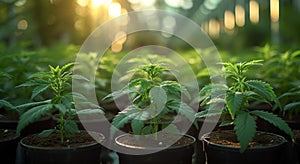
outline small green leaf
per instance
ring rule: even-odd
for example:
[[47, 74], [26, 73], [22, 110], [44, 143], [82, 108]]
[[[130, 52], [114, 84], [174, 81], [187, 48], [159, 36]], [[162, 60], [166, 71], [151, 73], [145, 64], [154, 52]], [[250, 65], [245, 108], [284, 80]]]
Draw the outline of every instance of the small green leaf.
[[65, 105], [61, 104], [54, 104], [54, 106], [57, 110], [58, 108], [58, 111], [64, 115], [68, 112], [68, 110]]
[[234, 129], [241, 147], [240, 148], [240, 152], [244, 152], [248, 146], [248, 145], [253, 139], [255, 135], [256, 131], [256, 123], [254, 117], [249, 114], [250, 113], [245, 112], [241, 112], [239, 113], [238, 113], [236, 118], [234, 121], [234, 125], [235, 125]]
[[98, 114], [104, 115], [104, 111], [103, 111], [100, 109], [86, 109], [78, 111], [77, 110], [77, 114], [80, 115], [100, 115]]
[[47, 137], [53, 133], [54, 131], [55, 133], [55, 129], [47, 129], [49, 130], [44, 130], [40, 133], [37, 135], [40, 137]]
[[267, 121], [277, 127], [281, 130], [285, 132], [285, 133], [289, 135], [293, 138], [295, 137], [294, 134], [291, 129], [285, 121], [276, 115], [275, 114], [264, 111], [254, 110], [256, 111], [251, 111], [251, 114], [253, 114]]
[[294, 102], [290, 103], [284, 106], [284, 111], [288, 111], [295, 110], [300, 108], [300, 102]]

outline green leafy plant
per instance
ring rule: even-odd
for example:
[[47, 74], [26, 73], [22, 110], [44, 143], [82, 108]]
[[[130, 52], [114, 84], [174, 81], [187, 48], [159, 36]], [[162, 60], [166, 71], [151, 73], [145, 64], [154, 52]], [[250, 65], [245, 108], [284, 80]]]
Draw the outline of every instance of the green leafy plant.
[[[72, 62], [61, 67], [59, 66], [55, 67], [49, 66], [51, 71], [45, 72], [37, 72], [30, 76], [28, 80], [24, 83], [17, 87], [34, 87], [31, 97], [32, 100], [39, 95], [47, 91], [48, 99], [39, 101], [32, 102], [16, 106], [16, 109], [22, 111], [19, 122], [17, 128], [17, 133], [20, 133], [22, 129], [31, 123], [44, 116], [49, 115], [54, 115], [58, 114], [58, 118], [57, 125], [52, 129], [45, 130], [39, 134], [41, 136], [47, 136], [53, 133], [57, 133], [60, 137], [62, 143], [64, 142], [64, 138], [73, 136], [74, 133], [79, 132], [77, 125], [72, 119], [78, 114], [82, 113], [85, 114], [88, 112], [92, 114], [93, 113], [98, 113], [103, 114], [103, 112], [99, 106], [88, 101], [82, 94], [76, 93], [71, 92], [71, 86], [70, 82], [71, 78], [78, 78], [84, 80], [86, 79], [83, 77], [72, 75], [71, 69], [74, 64]], [[74, 99], [78, 100], [88, 106], [89, 108], [77, 112], [74, 106]]]
[[298, 81], [293, 83], [294, 88], [293, 86], [289, 91], [287, 91], [278, 97], [283, 107], [283, 114], [285, 117], [286, 115], [288, 119], [293, 119], [293, 117], [298, 116], [299, 116], [300, 112], [300, 82]]
[[148, 64], [144, 64], [129, 71], [135, 73], [133, 77], [126, 86], [119, 90], [115, 91], [104, 97], [104, 101], [112, 101], [123, 96], [128, 95], [128, 96], [132, 103], [114, 117], [112, 124], [117, 128], [121, 128], [128, 124], [130, 124], [134, 134], [139, 135], [154, 134], [165, 127], [169, 126], [170, 131], [178, 132], [176, 126], [170, 123], [174, 115], [178, 113], [183, 115], [193, 122], [195, 111], [181, 99], [182, 95], [188, 98], [190, 98], [188, 90], [176, 81], [169, 80], [165, 80], [162, 78], [170, 76], [169, 68], [168, 68], [162, 64], [154, 64], [148, 61]]
[[[212, 106], [205, 110], [197, 113], [195, 117], [206, 117], [220, 114], [221, 110], [222, 118], [222, 125], [234, 125], [234, 130], [240, 143], [240, 151], [244, 152], [248, 146], [248, 145], [253, 139], [256, 133], [256, 120], [258, 117], [274, 125], [292, 137], [295, 135], [284, 120], [272, 113], [262, 110], [253, 110], [248, 108], [251, 101], [257, 100], [272, 104], [273, 103], [280, 107], [280, 103], [270, 84], [259, 80], [248, 80], [246, 74], [250, 66], [261, 65], [259, 60], [252, 60], [254, 61], [244, 62], [234, 64], [230, 63], [223, 63], [225, 69], [225, 73], [227, 77], [227, 85], [213, 84], [208, 85], [201, 89], [200, 93], [201, 101], [201, 106]], [[222, 106], [222, 110], [218, 109]]]
[[[15, 106], [11, 104], [8, 100], [5, 99], [5, 97], [2, 97], [0, 100], [0, 108], [1, 110], [0, 117], [3, 117], [6, 112], [14, 112], [17, 111], [13, 109], [15, 109]], [[0, 71], [0, 77], [1, 81], [3, 79], [12, 79], [12, 75], [9, 74], [5, 72]], [[0, 88], [0, 93], [4, 93], [5, 91]]]

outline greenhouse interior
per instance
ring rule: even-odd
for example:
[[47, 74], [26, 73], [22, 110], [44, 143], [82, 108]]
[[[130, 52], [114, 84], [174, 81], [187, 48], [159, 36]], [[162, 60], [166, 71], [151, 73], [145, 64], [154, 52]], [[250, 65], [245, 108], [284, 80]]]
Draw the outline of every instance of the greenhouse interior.
[[0, 0], [0, 163], [8, 164], [176, 164], [300, 164], [300, 0], [34, 0]]

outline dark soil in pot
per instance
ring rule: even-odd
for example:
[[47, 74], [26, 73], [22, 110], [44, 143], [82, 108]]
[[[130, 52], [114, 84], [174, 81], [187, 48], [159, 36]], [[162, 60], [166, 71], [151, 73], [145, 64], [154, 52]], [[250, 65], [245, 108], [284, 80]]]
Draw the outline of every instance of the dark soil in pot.
[[223, 130], [221, 131], [215, 131], [211, 133], [203, 135], [202, 140], [203, 140], [204, 148], [206, 155], [206, 160], [208, 164], [220, 164], [218, 163], [227, 164], [241, 164], [241, 163], [245, 164], [262, 163], [267, 164], [282, 163], [282, 164], [287, 162], [285, 158], [286, 158], [285, 153], [287, 150], [287, 142], [285, 138], [281, 136], [275, 134], [263, 132], [257, 132], [255, 136], [253, 141], [249, 143], [249, 146], [244, 153], [240, 153], [240, 145], [238, 141], [234, 132], [230, 131]]
[[[43, 130], [48, 129], [53, 127], [53, 119], [52, 121], [51, 117], [45, 116], [47, 117], [42, 117], [42, 118], [30, 124], [22, 130], [21, 135], [22, 136], [26, 136], [32, 134], [38, 133], [42, 131]], [[19, 117], [17, 114], [12, 113], [8, 113], [4, 115], [5, 116], [0, 118], [0, 128], [16, 129], [18, 123]]]
[[[191, 135], [196, 138], [195, 149], [195, 163], [198, 164], [205, 164], [205, 154], [203, 150], [203, 145], [201, 139], [200, 137], [199, 139], [199, 135], [201, 128], [212, 127], [213, 129], [213, 131], [220, 130], [228, 130], [233, 128], [233, 126], [223, 126], [221, 127], [219, 126], [221, 123], [218, 116], [214, 119], [212, 116], [211, 118], [213, 119], [209, 120], [202, 119], [197, 119], [198, 129], [193, 125], [189, 130], [187, 134]], [[206, 121], [205, 124], [204, 126], [204, 121]]]
[[17, 145], [19, 141], [19, 136], [17, 136], [14, 130], [8, 129], [0, 129], [0, 152], [1, 156], [0, 163], [10, 164], [14, 164], [16, 159], [16, 151]]
[[[194, 152], [194, 148], [195, 138], [188, 135], [180, 136], [173, 134], [162, 134], [157, 139], [141, 136], [137, 138], [133, 136], [125, 134], [120, 136], [116, 138], [116, 142], [119, 148], [127, 154], [122, 153], [118, 153], [119, 159], [120, 164], [164, 164], [168, 163], [175, 164], [192, 164], [192, 156]], [[137, 152], [142, 152], [145, 154], [137, 154]], [[171, 142], [177, 139], [179, 139], [174, 143]], [[169, 145], [173, 145], [169, 147]]]
[[[25, 164], [42, 164], [40, 163], [47, 164], [99, 164], [100, 162], [101, 148], [103, 147], [98, 143], [104, 141], [104, 137], [101, 133], [91, 132], [87, 133], [86, 131], [81, 131], [80, 133], [76, 133], [73, 137], [69, 138], [65, 138], [64, 143], [61, 143], [60, 138], [57, 134], [52, 134], [47, 137], [40, 137], [37, 135], [33, 135], [23, 138], [20, 143], [20, 159], [18, 159], [18, 163]], [[97, 138], [97, 142], [93, 137], [89, 136], [92, 135]]]

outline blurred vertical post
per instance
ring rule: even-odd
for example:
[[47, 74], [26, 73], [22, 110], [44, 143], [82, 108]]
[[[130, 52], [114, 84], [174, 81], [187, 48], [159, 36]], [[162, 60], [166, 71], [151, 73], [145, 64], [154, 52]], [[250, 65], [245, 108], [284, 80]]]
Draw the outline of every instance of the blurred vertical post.
[[270, 11], [271, 27], [271, 40], [273, 44], [279, 44], [280, 40], [279, 25], [280, 9], [280, 1], [278, 0], [270, 0]]

